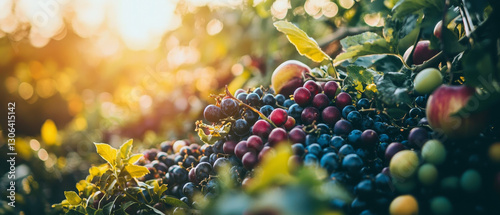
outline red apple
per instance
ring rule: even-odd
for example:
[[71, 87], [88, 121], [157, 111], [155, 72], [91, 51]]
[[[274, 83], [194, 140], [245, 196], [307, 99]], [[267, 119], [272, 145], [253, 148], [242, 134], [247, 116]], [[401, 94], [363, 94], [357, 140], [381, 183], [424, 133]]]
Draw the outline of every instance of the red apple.
[[438, 22], [435, 26], [433, 33], [438, 39], [441, 39], [442, 23], [442, 20]]
[[429, 48], [430, 42], [429, 40], [422, 40], [417, 43], [413, 56], [413, 64], [418, 65], [423, 63], [423, 62], [428, 60], [434, 56], [440, 51], [436, 50], [432, 50]]
[[289, 60], [284, 62], [275, 69], [272, 75], [271, 80], [272, 86], [276, 93], [283, 94], [286, 98], [294, 92], [297, 87], [302, 87], [304, 83], [303, 78], [303, 74], [310, 73], [311, 69], [305, 64], [295, 60]]
[[450, 138], [464, 138], [476, 135], [484, 128], [488, 120], [488, 111], [485, 111], [471, 114], [458, 116], [451, 116], [464, 107], [469, 108], [478, 108], [466, 106], [470, 97], [474, 95], [475, 89], [464, 85], [456, 86], [440, 85], [431, 95], [428, 100], [426, 108], [426, 112], [429, 124], [435, 131], [446, 134]]

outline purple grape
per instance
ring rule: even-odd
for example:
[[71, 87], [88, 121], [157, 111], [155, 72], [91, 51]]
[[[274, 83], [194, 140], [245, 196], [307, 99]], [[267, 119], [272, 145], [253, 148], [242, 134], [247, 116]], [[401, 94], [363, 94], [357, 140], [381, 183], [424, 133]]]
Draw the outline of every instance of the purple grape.
[[339, 110], [337, 107], [333, 106], [329, 106], [324, 109], [323, 110], [321, 115], [322, 117], [323, 122], [331, 126], [335, 125], [335, 123], [341, 119], [341, 115]]
[[318, 93], [320, 94], [315, 95], [313, 99], [312, 104], [313, 106], [320, 110], [322, 110], [328, 106], [330, 102], [330, 101], [326, 95], [322, 93]]
[[340, 120], [336, 122], [334, 128], [334, 133], [339, 136], [344, 136], [344, 137], [348, 135], [352, 130], [353, 129], [352, 124], [348, 121], [344, 120]]
[[312, 80], [309, 80], [304, 83], [303, 87], [309, 90], [312, 96], [314, 96], [318, 94], [321, 90], [321, 88], [316, 82]]
[[274, 128], [269, 135], [269, 137], [268, 141], [270, 146], [274, 146], [279, 143], [287, 140], [288, 139], [288, 135], [285, 129], [281, 128]]
[[308, 106], [311, 102], [312, 98], [311, 92], [306, 88], [302, 87], [300, 87], [296, 89], [294, 93], [294, 100], [299, 106], [304, 107]]
[[223, 114], [221, 108], [217, 106], [213, 105], [208, 105], [204, 110], [204, 116], [207, 121], [212, 122], [216, 122], [220, 120], [221, 119]]
[[389, 145], [386, 150], [385, 154], [385, 158], [388, 163], [396, 153], [405, 149], [405, 146], [402, 144], [398, 142], [394, 142], [390, 144]]
[[256, 151], [261, 151], [263, 147], [263, 143], [262, 139], [259, 136], [255, 135], [251, 135], [247, 140], [247, 147], [250, 149], [254, 149]]
[[234, 150], [237, 144], [237, 142], [232, 140], [230, 140], [226, 141], [223, 145], [223, 149], [224, 153], [229, 154], [234, 154]]
[[306, 107], [303, 111], [301, 115], [301, 121], [306, 125], [312, 124], [315, 120], [317, 122], [319, 118], [320, 113], [319, 112], [315, 107]]
[[361, 135], [361, 141], [362, 145], [366, 148], [371, 148], [375, 146], [379, 141], [379, 139], [378, 135], [374, 130], [368, 129], [364, 131], [363, 132]]
[[245, 153], [243, 157], [242, 156], [242, 161], [243, 165], [246, 169], [250, 170], [257, 164], [258, 160], [258, 158], [255, 152], [251, 151], [246, 153]]
[[409, 131], [409, 133], [408, 140], [411, 146], [417, 146], [420, 148], [424, 145], [429, 138], [429, 135], [426, 129], [418, 127], [416, 127]]
[[300, 143], [304, 144], [305, 142], [306, 134], [302, 129], [298, 128], [293, 128], [289, 133], [288, 135], [291, 142], [294, 143]]
[[240, 159], [242, 159], [243, 155], [249, 150], [247, 146], [247, 141], [241, 141], [235, 146], [234, 150], [234, 154]]
[[333, 81], [329, 81], [325, 84], [324, 89], [324, 94], [328, 96], [330, 99], [334, 99], [337, 95], [337, 94], [340, 89], [339, 84], [337, 82]]
[[252, 131], [253, 134], [258, 136], [264, 139], [267, 139], [272, 129], [270, 124], [266, 121], [261, 119], [262, 120], [258, 120], [254, 125]]

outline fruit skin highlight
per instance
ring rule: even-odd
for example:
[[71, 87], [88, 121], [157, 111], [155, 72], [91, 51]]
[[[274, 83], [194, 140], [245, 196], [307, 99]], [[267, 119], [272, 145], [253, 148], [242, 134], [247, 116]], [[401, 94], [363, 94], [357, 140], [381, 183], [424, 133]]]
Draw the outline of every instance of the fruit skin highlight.
[[469, 115], [451, 116], [467, 105], [469, 98], [474, 95], [476, 89], [464, 85], [458, 86], [441, 85], [432, 93], [427, 102], [426, 111], [428, 121], [430, 126], [436, 131], [443, 133], [453, 139], [470, 137], [478, 134], [486, 126], [488, 119], [488, 111], [484, 111], [477, 113], [467, 114]]
[[288, 60], [279, 65], [274, 71], [271, 78], [271, 82], [272, 86], [276, 93], [282, 94], [286, 97], [293, 94], [296, 88], [303, 86], [304, 82], [302, 78], [303, 74], [308, 74], [312, 70], [308, 66], [303, 63], [296, 60]]

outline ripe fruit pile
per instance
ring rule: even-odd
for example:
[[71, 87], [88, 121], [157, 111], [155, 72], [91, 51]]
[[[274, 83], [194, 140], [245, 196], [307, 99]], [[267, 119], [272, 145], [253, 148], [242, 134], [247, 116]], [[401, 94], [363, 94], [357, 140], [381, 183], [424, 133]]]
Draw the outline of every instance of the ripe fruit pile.
[[236, 186], [243, 186], [252, 179], [254, 170], [265, 155], [272, 152], [278, 144], [286, 144], [293, 152], [288, 164], [325, 168], [329, 175], [328, 179], [341, 184], [354, 195], [354, 201], [348, 202], [338, 199], [332, 199], [330, 207], [354, 214], [413, 214], [417, 213], [450, 214], [460, 211], [471, 213], [487, 212], [500, 209], [492, 202], [498, 200], [500, 165], [491, 162], [487, 154], [490, 145], [490, 158], [499, 160], [498, 144], [491, 145], [496, 139], [493, 135], [483, 136], [468, 143], [450, 139], [440, 140], [427, 124], [424, 108], [428, 96], [418, 96], [415, 100], [416, 106], [410, 110], [403, 124], [395, 124], [389, 116], [376, 110], [370, 100], [366, 98], [355, 100], [347, 92], [341, 92], [338, 83], [334, 81], [320, 82], [308, 80], [295, 88], [290, 98], [274, 92], [273, 88], [260, 87], [250, 90], [239, 89], [232, 96], [229, 92], [216, 98], [216, 104], [206, 106], [203, 116], [210, 125], [198, 123], [203, 135], [212, 135], [213, 144], [189, 144], [185, 141], [165, 142], [161, 144], [161, 150], [153, 149], [146, 151], [141, 161], [151, 172], [141, 180], [157, 179], [163, 184], [168, 184], [168, 194], [177, 197], [193, 208], [197, 208], [200, 197], [211, 199], [220, 194], [217, 173], [225, 166], [230, 169], [231, 178]]

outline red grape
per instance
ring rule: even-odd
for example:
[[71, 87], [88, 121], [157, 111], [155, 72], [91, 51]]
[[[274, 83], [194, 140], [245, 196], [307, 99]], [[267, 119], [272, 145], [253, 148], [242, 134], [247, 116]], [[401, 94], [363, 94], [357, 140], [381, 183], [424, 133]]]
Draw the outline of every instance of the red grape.
[[243, 155], [249, 150], [247, 146], [247, 141], [241, 141], [235, 146], [234, 150], [234, 154], [240, 159], [242, 159]]
[[281, 128], [274, 128], [269, 135], [269, 137], [268, 141], [270, 146], [274, 146], [279, 143], [288, 139], [288, 135], [285, 129]]
[[337, 82], [333, 81], [328, 81], [323, 88], [324, 90], [324, 94], [328, 96], [330, 99], [334, 99], [336, 97], [337, 93], [340, 89], [339, 84]]
[[243, 157], [242, 158], [242, 162], [244, 167], [249, 170], [253, 168], [257, 163], [258, 162], [258, 158], [255, 152], [251, 151], [246, 153], [245, 153]]
[[320, 94], [315, 95], [313, 99], [312, 104], [313, 106], [320, 110], [322, 110], [328, 106], [330, 102], [329, 97], [322, 93], [318, 93]]
[[307, 125], [311, 124], [315, 121], [317, 122], [319, 118], [320, 113], [319, 112], [315, 107], [308, 107], [304, 109], [301, 115], [301, 119], [304, 124]]
[[312, 95], [310, 91], [306, 88], [302, 87], [300, 87], [296, 89], [294, 93], [294, 100], [299, 106], [304, 107], [305, 107], [310, 104], [312, 99]]
[[321, 91], [321, 87], [314, 81], [313, 80], [309, 80], [304, 83], [303, 87], [309, 90], [310, 91], [312, 96], [314, 96], [320, 92]]
[[292, 129], [294, 127], [296, 122], [294, 118], [290, 116], [288, 116], [287, 119], [286, 123], [284, 125], [285, 129], [288, 130]]
[[270, 124], [266, 121], [261, 119], [262, 120], [258, 120], [254, 125], [252, 129], [252, 132], [253, 134], [265, 139], [268, 137], [272, 129]]
[[331, 126], [335, 125], [335, 123], [341, 119], [341, 114], [338, 108], [334, 106], [328, 106], [323, 110], [321, 115], [322, 117], [323, 122]]
[[345, 92], [342, 92], [337, 95], [335, 103], [338, 109], [339, 108], [341, 111], [345, 106], [353, 104], [352, 103], [352, 98], [349, 94]]
[[237, 142], [232, 140], [230, 140], [226, 141], [223, 145], [223, 149], [224, 153], [229, 154], [234, 154], [234, 150], [237, 144]]
[[288, 115], [286, 110], [279, 108], [275, 109], [274, 109], [269, 116], [269, 119], [277, 126], [281, 126], [285, 124], [288, 118]]
[[289, 133], [289, 138], [292, 143], [305, 143], [305, 140], [306, 134], [302, 129], [298, 128], [293, 128]]
[[253, 149], [257, 151], [260, 151], [263, 147], [263, 143], [262, 139], [259, 136], [255, 135], [251, 135], [247, 140], [247, 146], [249, 149]]

